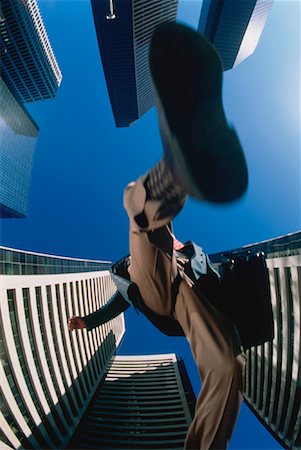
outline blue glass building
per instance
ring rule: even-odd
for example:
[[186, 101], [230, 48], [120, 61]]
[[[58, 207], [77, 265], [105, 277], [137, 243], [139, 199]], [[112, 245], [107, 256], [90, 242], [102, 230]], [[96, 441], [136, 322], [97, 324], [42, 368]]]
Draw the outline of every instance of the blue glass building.
[[198, 31], [205, 35], [215, 47], [219, 53], [225, 70], [231, 69], [236, 66], [252, 54], [255, 50], [265, 25], [273, 0], [203, 0], [200, 18], [198, 26]]
[[21, 218], [27, 215], [32, 168], [34, 151], [38, 134], [38, 127], [22, 104], [54, 97], [61, 82], [62, 76], [51, 47], [36, 0], [3, 0], [1, 4], [0, 19], [0, 36], [1, 56], [0, 67], [1, 71], [0, 86], [1, 95], [0, 114], [0, 217], [9, 218]]
[[1, 76], [9, 87], [14, 96], [19, 99], [22, 103], [35, 101], [54, 97], [61, 82], [62, 76], [51, 47], [36, 0], [24, 0], [20, 1], [12, 0], [2, 0], [1, 5], [0, 28], [0, 41], [2, 50], [1, 61]]
[[158, 24], [165, 21], [176, 21], [178, 0], [124, 0], [104, 1], [92, 0], [92, 7], [100, 52], [109, 95], [115, 121], [117, 127], [126, 127], [133, 123], [154, 105], [154, 101], [148, 61], [148, 49], [153, 31]]
[[21, 217], [26, 216], [28, 209], [29, 195], [34, 152], [38, 134], [38, 127], [29, 114], [21, 104], [17, 101], [1, 78], [0, 79], [0, 145], [1, 149], [0, 154], [0, 217], [6, 218]]

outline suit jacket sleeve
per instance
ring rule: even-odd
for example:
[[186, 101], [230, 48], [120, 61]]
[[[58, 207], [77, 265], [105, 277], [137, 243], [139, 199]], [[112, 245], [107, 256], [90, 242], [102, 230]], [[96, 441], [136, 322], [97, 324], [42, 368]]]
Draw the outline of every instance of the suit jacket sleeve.
[[130, 305], [117, 290], [117, 294], [114, 295], [111, 300], [102, 307], [93, 313], [88, 315], [83, 318], [87, 326], [87, 329], [90, 330], [107, 322], [111, 320], [116, 317], [127, 309]]

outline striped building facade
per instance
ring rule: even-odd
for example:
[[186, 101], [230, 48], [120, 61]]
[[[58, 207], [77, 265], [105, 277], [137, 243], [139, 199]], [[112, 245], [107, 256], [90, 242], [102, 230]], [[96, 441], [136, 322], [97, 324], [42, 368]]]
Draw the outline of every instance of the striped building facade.
[[163, 354], [161, 355], [124, 356], [116, 356], [111, 365], [105, 381], [99, 388], [86, 414], [68, 447], [70, 449], [96, 448], [101, 449], [162, 449], [183, 450], [185, 437], [193, 416], [195, 398], [183, 362], [173, 354]]
[[127, 127], [137, 120], [154, 105], [154, 100], [148, 60], [148, 51], [151, 37], [156, 26], [165, 21], [175, 21], [177, 16], [178, 0], [110, 0], [103, 1], [91, 0], [95, 25], [102, 62], [105, 77], [116, 126], [121, 127]]
[[1, 387], [0, 396], [0, 445], [2, 449], [11, 448], [17, 449], [64, 448], [71, 438], [99, 384], [107, 372], [107, 366], [119, 345], [124, 334], [125, 328], [123, 315], [90, 332], [84, 331], [70, 333], [67, 326], [68, 318], [74, 315], [87, 315], [106, 303], [117, 292], [107, 269], [108, 263], [71, 259], [1, 248], [0, 305], [0, 351], [1, 355], [0, 370]]
[[301, 231], [283, 237], [250, 245], [228, 252], [212, 255], [211, 258], [216, 264], [223, 255], [229, 256], [238, 254], [264, 252], [266, 256], [274, 321], [275, 337], [273, 341], [257, 347], [253, 347], [247, 351], [248, 360], [246, 369], [245, 402], [263, 424], [285, 448], [294, 449], [301, 449], [301, 292]]
[[240, 1], [234, 0], [203, 0], [201, 12], [198, 27], [198, 31], [205, 35], [215, 47], [219, 53], [225, 70], [234, 68], [253, 53], [257, 46], [274, 0], [244, 0]]

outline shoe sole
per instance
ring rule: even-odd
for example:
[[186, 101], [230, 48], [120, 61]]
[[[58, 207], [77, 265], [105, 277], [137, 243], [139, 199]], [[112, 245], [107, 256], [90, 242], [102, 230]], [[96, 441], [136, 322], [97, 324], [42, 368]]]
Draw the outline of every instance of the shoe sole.
[[232, 201], [241, 197], [246, 190], [248, 183], [248, 175], [246, 163], [240, 143], [235, 131], [228, 126], [225, 116], [222, 103], [222, 64], [214, 48], [203, 36], [188, 27], [175, 23], [166, 23], [161, 25], [156, 29], [151, 42], [149, 56], [151, 73], [157, 99], [160, 127], [166, 142], [166, 149], [172, 153], [171, 158], [176, 170], [180, 174], [190, 195], [198, 199], [206, 199], [212, 202], [222, 203]]

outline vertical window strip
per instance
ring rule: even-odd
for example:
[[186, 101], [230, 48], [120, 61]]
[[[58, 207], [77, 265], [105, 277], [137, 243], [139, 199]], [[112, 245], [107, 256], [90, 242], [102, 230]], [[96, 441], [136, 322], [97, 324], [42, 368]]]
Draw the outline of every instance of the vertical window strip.
[[[46, 288], [47, 303], [51, 332], [54, 342], [54, 347], [58, 350], [58, 345], [57, 338], [54, 325], [54, 321], [52, 305], [52, 296], [51, 287], [49, 284]], [[68, 426], [72, 426], [72, 420], [69, 413], [61, 393], [58, 383], [57, 377], [53, 373], [53, 379], [55, 391], [59, 400], [57, 407], [60, 407], [64, 417]], [[58, 351], [56, 351], [56, 360], [60, 373], [60, 380], [64, 387], [64, 390], [67, 391], [68, 387], [66, 381], [63, 377], [63, 371]], [[58, 426], [61, 430], [63, 435], [67, 432], [63, 426]]]
[[66, 311], [68, 298], [67, 297], [67, 283], [63, 283], [61, 287], [62, 289], [62, 295], [60, 297], [61, 300], [58, 306], [60, 319], [61, 328], [65, 353], [70, 375], [73, 380], [77, 380], [78, 374], [77, 369], [75, 364], [73, 351], [70, 340], [70, 336], [66, 326], [67, 322], [67, 316]]
[[278, 326], [277, 335], [277, 366], [273, 368], [276, 372], [276, 380], [274, 390], [274, 394], [272, 415], [271, 420], [272, 424], [275, 424], [277, 419], [279, 404], [279, 398], [281, 383], [281, 379], [282, 371], [281, 369], [282, 365], [283, 343], [283, 318], [282, 316], [283, 312], [281, 294], [280, 278], [279, 273], [279, 269], [274, 269], [275, 283], [275, 287], [277, 307], [277, 322]]
[[[101, 343], [99, 347], [99, 354], [101, 362], [101, 364], [102, 370], [106, 365], [106, 358], [105, 353], [106, 345], [105, 340], [104, 325], [103, 325], [99, 327], [100, 341]], [[97, 298], [96, 296], [97, 302], [97, 307], [98, 309], [102, 307], [101, 294], [99, 291], [98, 284], [99, 279], [98, 278], [95, 280], [97, 284], [96, 283]]]
[[[97, 349], [97, 356], [99, 360], [100, 370], [102, 370], [103, 366], [101, 351], [102, 341], [101, 333], [100, 331], [100, 327], [97, 327], [97, 340], [98, 344]], [[100, 309], [99, 308], [98, 295], [96, 289], [95, 282], [95, 278], [94, 278], [90, 280], [91, 284], [92, 294], [94, 299], [95, 309], [96, 310]]]
[[269, 416], [269, 408], [271, 397], [272, 377], [273, 367], [272, 363], [273, 359], [273, 347], [272, 342], [268, 342], [264, 344], [265, 348], [265, 357], [264, 361], [265, 367], [265, 377], [263, 391], [263, 407], [262, 409], [264, 418]]
[[[88, 344], [87, 349], [88, 347], [89, 352], [92, 370], [93, 370], [94, 380], [97, 380], [97, 375], [94, 363], [93, 356], [94, 353], [93, 348], [92, 340], [93, 340], [92, 336], [90, 332], [89, 331], [86, 335], [87, 340]], [[82, 304], [83, 309], [84, 313], [85, 316], [89, 314], [90, 312], [88, 309], [87, 305], [87, 301], [84, 280], [81, 280], [80, 284], [81, 284]]]
[[[82, 379], [83, 377], [82, 366], [79, 366], [77, 356], [79, 356], [79, 353], [76, 338], [76, 334], [72, 334], [72, 335], [69, 333], [68, 337], [70, 337], [70, 342], [72, 353], [72, 355], [69, 355], [69, 358], [73, 357], [73, 361], [74, 361], [77, 374], [77, 379], [76, 377], [75, 383], [79, 385], [80, 392], [81, 396], [81, 403], [87, 398], [86, 391], [83, 384]], [[66, 317], [69, 317], [70, 312], [72, 317], [73, 313], [72, 315], [72, 308], [69, 312], [68, 308], [68, 304], [71, 309], [72, 305], [70, 304], [70, 300], [67, 290], [68, 292], [68, 287], [67, 283], [64, 283], [63, 288], [65, 304], [65, 309]]]
[[[112, 321], [108, 322], [110, 323], [106, 323], [106, 334], [108, 345], [107, 343], [108, 352], [108, 356], [111, 357], [112, 353], [114, 350], [113, 340], [107, 337], [112, 337], [113, 332], [111, 329], [112, 325]], [[110, 297], [109, 292], [108, 280], [108, 276], [104, 276], [104, 284], [105, 288], [104, 295], [104, 303], [106, 303]]]
[[[296, 266], [291, 268], [292, 274], [292, 289], [294, 305], [295, 326], [294, 343], [294, 355], [293, 359], [294, 363], [293, 374], [293, 379], [295, 387], [293, 396], [294, 398], [290, 418], [290, 422], [287, 431], [287, 440], [291, 443], [290, 448], [298, 448], [297, 430], [301, 429], [301, 413], [297, 414], [301, 409], [300, 381], [301, 377], [301, 332], [300, 321], [301, 311], [300, 307], [301, 299], [301, 267]], [[300, 445], [300, 432], [299, 434], [299, 447]]]
[[[92, 335], [93, 345], [94, 350], [93, 353], [93, 361], [96, 366], [97, 370], [97, 374], [99, 374], [100, 370], [101, 370], [99, 362], [97, 348], [98, 350], [96, 329], [95, 328], [89, 333]], [[88, 303], [90, 312], [94, 312], [95, 311], [94, 304], [91, 297], [92, 297], [89, 280], [87, 278], [85, 281], [86, 295], [86, 296]]]
[[[62, 356], [60, 351], [57, 352], [58, 358], [58, 360], [63, 380], [64, 385], [66, 392], [66, 397], [68, 400], [72, 413], [74, 417], [77, 417], [77, 409], [70, 391], [66, 377], [65, 371], [63, 368]], [[59, 283], [55, 285], [56, 298], [58, 310], [59, 317], [58, 318], [60, 322], [61, 320], [60, 309], [61, 301], [60, 292], [60, 288]], [[67, 367], [68, 375], [71, 380], [68, 364]], [[64, 351], [65, 351], [64, 342], [62, 338], [62, 343]], [[59, 349], [58, 340], [57, 342], [57, 349]]]
[[[104, 342], [103, 338], [103, 334], [102, 327], [99, 327], [100, 341], [101, 343], [99, 348], [99, 352], [101, 363], [102, 370], [105, 366], [105, 362], [103, 352], [103, 342]], [[101, 294], [99, 286], [99, 278], [98, 276], [95, 280], [94, 278], [95, 289], [96, 295], [97, 307], [99, 310], [102, 306], [101, 305]]]
[[21, 332], [18, 328], [18, 320], [16, 308], [16, 294], [15, 290], [8, 290], [7, 295], [8, 301], [8, 305], [10, 313], [12, 330], [19, 361], [27, 387], [34, 405], [38, 413], [47, 432], [51, 437], [56, 445], [58, 445], [59, 441], [53, 429], [46, 416], [43, 408], [36, 392], [33, 381], [30, 374], [28, 370], [27, 363], [24, 356], [24, 351], [22, 343], [20, 339]]
[[[56, 332], [54, 324], [54, 317], [52, 305], [52, 296], [51, 285], [47, 285], [46, 288], [46, 295], [48, 312], [49, 322], [53, 344], [54, 348], [58, 348], [58, 344]], [[63, 372], [62, 368], [60, 364], [60, 358], [58, 357], [58, 353], [56, 350], [55, 354], [56, 358], [56, 362], [58, 366], [59, 370], [59, 378], [60, 384], [64, 386], [64, 389], [66, 389], [67, 383], [64, 383], [65, 380], [63, 378]], [[55, 391], [58, 397], [62, 396], [61, 395], [61, 392], [57, 378], [57, 375], [55, 375], [55, 371], [52, 362], [52, 367], [53, 371], [52, 376], [54, 383]]]
[[[80, 333], [80, 338], [82, 345], [82, 349], [87, 366], [90, 385], [91, 389], [93, 385], [93, 372], [92, 372], [90, 356], [89, 351], [89, 344], [86, 330], [81, 331], [83, 332], [78, 332], [79, 335]], [[76, 281], [76, 291], [77, 303], [79, 310], [79, 314], [82, 318], [84, 316], [83, 301], [83, 300], [80, 294], [80, 281]]]
[[[0, 443], [3, 442], [3, 444], [4, 444], [10, 447], [11, 448], [13, 444], [10, 441], [7, 437], [2, 431], [0, 428]], [[20, 441], [19, 444], [20, 446]]]
[[[5, 343], [3, 338], [2, 329], [2, 324], [0, 327], [0, 357], [4, 371], [12, 393], [17, 404], [18, 408], [31, 431], [33, 436], [37, 441], [43, 448], [48, 449], [49, 445], [44, 438], [41, 433], [36, 426], [30, 414], [20, 393], [18, 385], [10, 362], [7, 356], [8, 354], [5, 348]], [[20, 442], [23, 444], [23, 438], [21, 436]]]
[[[78, 415], [78, 409], [80, 409], [82, 405], [78, 391], [74, 381], [70, 381], [73, 383], [71, 385], [66, 392], [66, 394], [70, 393], [71, 389], [73, 391], [77, 404], [77, 408], [72, 400], [72, 404], [70, 404], [73, 413], [75, 417]], [[56, 288], [57, 296], [57, 303], [60, 323], [61, 325], [61, 332], [64, 323], [64, 319], [63, 315], [62, 310], [63, 299], [60, 292], [60, 285], [56, 285], [57, 289]], [[69, 357], [69, 354], [66, 341], [63, 333], [61, 333], [62, 341], [65, 355], [65, 359], [71, 380], [72, 380], [72, 370]], [[70, 397], [71, 399], [71, 394]]]
[[286, 307], [287, 335], [288, 345], [286, 346], [287, 358], [286, 368], [285, 375], [285, 386], [281, 386], [284, 390], [284, 394], [283, 399], [282, 410], [278, 428], [285, 436], [287, 432], [287, 426], [285, 431], [284, 429], [286, 421], [289, 417], [288, 411], [292, 409], [288, 407], [293, 400], [291, 396], [292, 376], [292, 371], [294, 351], [294, 335], [295, 331], [294, 326], [294, 310], [292, 290], [292, 279], [291, 274], [290, 267], [284, 268], [285, 298]]
[[[82, 334], [81, 330], [76, 332], [71, 334], [74, 344], [77, 349], [77, 357], [79, 361], [79, 373], [83, 376], [84, 380], [84, 390], [85, 394], [83, 394], [85, 401], [90, 390], [90, 386], [87, 374], [88, 370], [87, 369], [82, 350]], [[69, 286], [70, 290], [70, 296], [71, 296], [69, 304], [69, 310], [67, 313], [70, 317], [78, 315], [78, 310], [75, 298], [74, 289], [74, 283], [70, 282]]]
[[[104, 367], [106, 365], [108, 357], [107, 350], [107, 344], [105, 344], [106, 340], [106, 324], [102, 325], [101, 325], [100, 329], [101, 333], [101, 338], [103, 343], [101, 347], [101, 351], [102, 359], [104, 363]], [[101, 283], [100, 286], [100, 292], [99, 301], [100, 307], [104, 306], [104, 299], [102, 287], [102, 278], [100, 278]]]
[[[87, 279], [83, 280], [82, 281], [82, 286], [84, 299], [85, 311], [85, 315], [88, 315], [92, 313], [93, 311], [90, 301], [88, 287]], [[95, 344], [93, 334], [93, 330], [88, 333], [90, 339], [90, 343], [91, 355], [93, 357], [95, 353]]]
[[[266, 403], [265, 414], [267, 418], [267, 422], [270, 426], [272, 419], [274, 406], [277, 374], [278, 348], [278, 342], [279, 326], [278, 321], [279, 315], [277, 310], [278, 308], [277, 296], [276, 292], [277, 288], [276, 283], [276, 269], [271, 265], [268, 272], [269, 278], [271, 298], [273, 313], [274, 324], [275, 336], [274, 340], [270, 344], [270, 354], [271, 358], [270, 363], [270, 381], [268, 395], [270, 401]], [[269, 261], [266, 262], [269, 263]]]
[[[93, 353], [92, 362], [94, 369], [96, 382], [99, 378], [100, 368], [98, 357], [96, 338], [95, 334], [96, 330], [94, 328], [93, 330], [89, 332], [90, 338], [90, 342], [92, 343]], [[85, 285], [86, 305], [88, 309], [89, 313], [91, 313], [94, 311], [90, 295], [89, 285], [87, 280], [85, 280]]]
[[52, 364], [49, 347], [47, 339], [42, 308], [42, 296], [41, 287], [39, 286], [35, 288], [36, 300], [37, 309], [39, 322], [40, 331], [42, 339], [43, 347], [45, 356], [49, 370], [51, 375], [51, 379], [54, 380], [57, 378], [54, 375], [54, 370]]
[[41, 363], [39, 358], [33, 331], [32, 318], [30, 314], [29, 301], [30, 297], [29, 288], [23, 288], [22, 291], [24, 310], [26, 321], [27, 332], [34, 361], [38, 376], [40, 382], [45, 395], [47, 401], [50, 406], [53, 402], [50, 396], [49, 390], [45, 382], [42, 372], [41, 367]]
[[265, 380], [265, 347], [266, 346], [262, 345], [258, 347], [258, 363], [259, 367], [258, 374], [258, 395], [257, 399], [258, 403], [258, 408], [261, 412], [263, 408], [263, 400]]
[[[68, 355], [68, 359], [72, 358], [73, 360], [76, 371], [76, 378], [77, 378], [80, 372], [80, 370], [76, 356], [75, 348], [74, 345], [72, 337], [70, 340], [71, 351], [72, 350], [71, 355], [70, 352], [65, 353]], [[63, 290], [64, 300], [65, 314], [67, 318], [70, 316], [68, 309], [68, 298], [67, 287], [67, 283], [63, 283]], [[63, 318], [62, 316], [62, 323], [64, 323]]]
[[[112, 353], [114, 350], [113, 333], [112, 324], [113, 326], [113, 321], [109, 321], [111, 322], [107, 323], [107, 332], [109, 336], [111, 336], [108, 343], [109, 344], [108, 347], [109, 358], [111, 358], [112, 354]], [[106, 274], [104, 277], [104, 284], [105, 288], [104, 295], [104, 302], [106, 303], [110, 297], [109, 282], [109, 278]]]
[[276, 428], [283, 431], [284, 421], [285, 416], [283, 410], [285, 406], [288, 395], [288, 388], [290, 391], [291, 374], [287, 373], [290, 367], [289, 360], [288, 361], [290, 351], [289, 344], [290, 320], [290, 304], [288, 296], [288, 289], [286, 273], [286, 269], [282, 267], [278, 269], [279, 281], [279, 297], [281, 301], [282, 313], [282, 360], [280, 368], [281, 372], [280, 374], [281, 378], [279, 388], [280, 390], [278, 398], [278, 409], [276, 417]]
[[[46, 294], [45, 301], [45, 305], [43, 302], [42, 292], [40, 287], [36, 287], [36, 302], [43, 347], [46, 352], [44, 351], [48, 369], [52, 384], [51, 386], [52, 398], [51, 397], [49, 389], [43, 377], [41, 382], [43, 390], [49, 404], [51, 415], [55, 423], [56, 428], [64, 437], [67, 433], [66, 429], [68, 426], [68, 422], [66, 419], [71, 417], [66, 412], [66, 406], [62, 400], [61, 394], [57, 378], [58, 374], [54, 367], [55, 361], [57, 364], [56, 356], [54, 362], [52, 353], [50, 347], [49, 335], [47, 335], [47, 331], [45, 323], [46, 317], [49, 324], [51, 339], [53, 338], [52, 320], [49, 310], [49, 289], [45, 289]], [[32, 349], [37, 347], [35, 340], [32, 339]], [[32, 324], [29, 320], [28, 329], [33, 329]], [[30, 316], [30, 309], [28, 304], [27, 307], [27, 312]], [[40, 360], [38, 364], [40, 373], [41, 375]], [[30, 291], [28, 289], [28, 299], [30, 295]], [[54, 344], [52, 340], [50, 344]], [[61, 379], [60, 378], [61, 384], [63, 384]], [[67, 421], [63, 423], [64, 419]]]
[[[0, 390], [0, 409], [2, 414], [10, 428], [25, 449], [31, 449], [32, 445], [26, 437], [18, 424], [15, 420], [12, 414], [8, 404], [6, 403], [2, 394], [1, 389]], [[10, 442], [7, 444], [11, 446]]]

